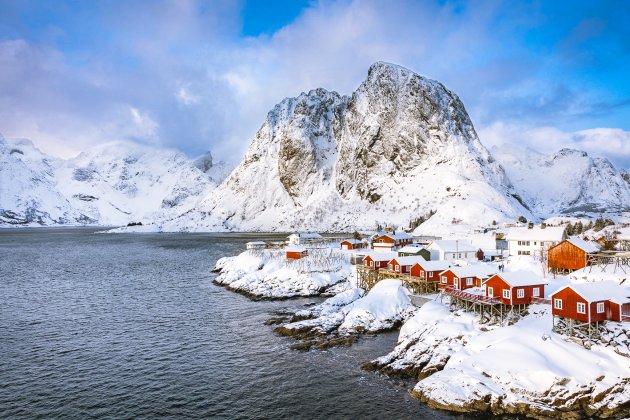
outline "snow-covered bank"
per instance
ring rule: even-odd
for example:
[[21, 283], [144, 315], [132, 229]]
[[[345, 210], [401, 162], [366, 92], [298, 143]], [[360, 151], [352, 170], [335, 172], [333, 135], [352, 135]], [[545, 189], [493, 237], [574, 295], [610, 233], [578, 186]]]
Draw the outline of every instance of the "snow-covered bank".
[[215, 266], [215, 271], [221, 272], [214, 282], [235, 291], [257, 298], [280, 299], [284, 298], [314, 296], [321, 294], [332, 286], [345, 281], [353, 276], [353, 269], [339, 250], [327, 249], [320, 251], [311, 250], [311, 255], [297, 261], [287, 260], [281, 250], [268, 250], [261, 252], [246, 251], [234, 257], [225, 257], [218, 260]]
[[432, 407], [462, 412], [482, 412], [496, 414], [519, 414], [536, 417], [558, 415], [564, 418], [576, 418], [591, 416], [606, 418], [630, 415], [630, 358], [617, 351], [623, 348], [630, 351], [630, 332], [627, 325], [616, 324], [609, 337], [616, 345], [595, 345], [589, 350], [551, 331], [552, 323], [550, 309], [548, 305], [531, 305], [529, 314], [513, 325], [505, 327], [480, 325], [473, 314], [462, 311], [450, 312], [447, 307], [437, 302], [428, 302], [402, 327], [398, 345], [391, 353], [369, 363], [366, 367], [391, 375], [412, 376], [420, 380], [411, 393]]
[[353, 288], [339, 294], [314, 307], [297, 312], [294, 317], [301, 320], [278, 327], [276, 331], [281, 334], [295, 337], [302, 340], [302, 344], [294, 347], [302, 349], [307, 349], [314, 345], [321, 347], [338, 344], [347, 344], [353, 341], [353, 337], [361, 333], [373, 333], [389, 330], [395, 327], [415, 313], [415, 308], [412, 304], [409, 295], [409, 291], [403, 287], [401, 280], [381, 280], [365, 295], [363, 289]]

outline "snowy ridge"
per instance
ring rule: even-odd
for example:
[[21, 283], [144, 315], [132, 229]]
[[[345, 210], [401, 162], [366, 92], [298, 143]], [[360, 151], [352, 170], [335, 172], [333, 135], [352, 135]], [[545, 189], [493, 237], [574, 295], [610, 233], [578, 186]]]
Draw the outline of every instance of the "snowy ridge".
[[172, 218], [194, 208], [201, 197], [207, 194], [223, 180], [229, 169], [224, 163], [214, 165], [209, 154], [191, 161], [178, 151], [160, 149], [128, 142], [115, 142], [95, 147], [71, 159], [63, 160], [42, 154], [29, 140], [17, 140], [0, 137], [0, 158], [2, 162], [0, 169], [0, 225], [53, 225], [58, 224], [75, 225], [79, 224], [124, 225], [131, 222], [149, 223], [166, 218]]
[[506, 145], [492, 148], [492, 153], [502, 165], [512, 181], [534, 212], [543, 218], [563, 214], [569, 214], [577, 212], [595, 213], [613, 211], [627, 211], [630, 207], [630, 177], [625, 170], [617, 171], [608, 159], [590, 157], [586, 152], [564, 148], [555, 154], [545, 155], [532, 150]]

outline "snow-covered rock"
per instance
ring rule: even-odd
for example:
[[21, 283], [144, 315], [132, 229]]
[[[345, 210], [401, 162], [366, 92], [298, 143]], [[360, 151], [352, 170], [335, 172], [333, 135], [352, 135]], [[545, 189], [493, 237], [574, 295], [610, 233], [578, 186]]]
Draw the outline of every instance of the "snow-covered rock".
[[132, 222], [150, 223], [159, 220], [175, 217], [194, 208], [199, 200], [223, 181], [229, 169], [224, 163], [214, 164], [209, 153], [193, 162], [177, 151], [146, 146], [128, 142], [115, 142], [92, 148], [74, 158], [65, 160], [44, 155], [28, 140], [0, 138], [0, 224], [22, 224], [32, 225], [79, 224], [122, 225]]
[[480, 142], [464, 106], [457, 96], [438, 82], [427, 79], [403, 67], [379, 62], [370, 67], [367, 78], [349, 98], [320, 88], [285, 100], [274, 107], [252, 141], [241, 163], [220, 187], [208, 195], [197, 211], [162, 225], [163, 230], [220, 230], [287, 231], [305, 229], [344, 231], [373, 228], [378, 221], [407, 226], [410, 221], [433, 210], [438, 212], [425, 224], [427, 229], [454, 224], [470, 225], [531, 215], [520, 203], [507, 176]]
[[[389, 354], [370, 363], [368, 367], [393, 375], [413, 376], [419, 380], [411, 394], [433, 407], [462, 412], [483, 412], [495, 414], [519, 414], [531, 416], [551, 415], [561, 411], [569, 418], [588, 416], [617, 417], [629, 414], [630, 358], [616, 351], [615, 346], [595, 345], [588, 350], [551, 331], [552, 323], [550, 309], [548, 305], [532, 305], [528, 314], [513, 325], [503, 327], [479, 325], [473, 313], [461, 311], [451, 312], [438, 302], [428, 302], [402, 327], [397, 347]], [[615, 337], [624, 337], [626, 347], [630, 342], [627, 329]]]
[[415, 308], [410, 301], [409, 292], [402, 284], [400, 280], [389, 279], [380, 281], [365, 296], [362, 289], [354, 288], [341, 293], [312, 308], [295, 313], [297, 317], [307, 319], [289, 323], [276, 330], [283, 334], [310, 340], [315, 336], [324, 337], [324, 341], [329, 340], [333, 337], [343, 337], [368, 332], [372, 333], [388, 330], [393, 328], [413, 315]]
[[317, 296], [333, 285], [346, 281], [353, 276], [352, 267], [338, 250], [330, 249], [319, 253], [327, 253], [323, 258], [316, 258], [317, 250], [310, 250], [308, 256], [298, 260], [287, 260], [283, 251], [267, 250], [263, 252], [256, 252], [246, 251], [234, 257], [225, 257], [218, 260], [215, 266], [215, 270], [220, 272], [219, 276], [215, 279], [215, 283], [236, 291], [258, 298], [268, 298], [275, 299], [302, 296]]

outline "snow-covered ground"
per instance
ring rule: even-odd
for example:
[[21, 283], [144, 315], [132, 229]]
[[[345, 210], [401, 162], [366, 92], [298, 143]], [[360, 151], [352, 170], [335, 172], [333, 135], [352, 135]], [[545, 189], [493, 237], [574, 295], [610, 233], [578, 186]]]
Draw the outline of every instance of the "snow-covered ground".
[[353, 268], [347, 260], [346, 256], [336, 249], [329, 248], [320, 250], [310, 249], [308, 256], [299, 260], [287, 260], [284, 252], [280, 250], [246, 251], [234, 257], [225, 257], [218, 260], [214, 269], [220, 270], [220, 275], [215, 279], [216, 283], [237, 291], [259, 298], [283, 298], [319, 295], [328, 288], [339, 283], [346, 281], [354, 276]]
[[[451, 312], [448, 306], [438, 301], [430, 301], [423, 306], [402, 326], [397, 347], [390, 353], [369, 363], [366, 367], [394, 376], [413, 377], [420, 380], [411, 392], [414, 396], [434, 407], [453, 411], [522, 414], [530, 416], [546, 416], [560, 410], [575, 418], [586, 416], [617, 417], [630, 415], [630, 325], [612, 322], [606, 323], [601, 339], [586, 349], [578, 339], [563, 336], [552, 332], [551, 306], [547, 305], [531, 305], [527, 314], [511, 325], [481, 324], [474, 313], [458, 310]], [[508, 271], [525, 269], [543, 273], [542, 265], [532, 257], [511, 257], [506, 267]], [[571, 281], [583, 281], [579, 273], [576, 279], [571, 276], [547, 276], [546, 296]], [[612, 275], [594, 269], [589, 281], [610, 279]]]

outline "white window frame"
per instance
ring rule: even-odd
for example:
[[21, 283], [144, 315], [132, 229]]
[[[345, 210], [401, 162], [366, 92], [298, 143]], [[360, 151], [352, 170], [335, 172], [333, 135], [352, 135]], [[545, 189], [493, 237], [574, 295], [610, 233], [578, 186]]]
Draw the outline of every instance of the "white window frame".
[[396, 265], [395, 268], [395, 270], [399, 272], [400, 270], [400, 265]]
[[374, 267], [374, 261], [370, 261], [370, 266], [373, 267]]
[[533, 290], [533, 297], [540, 297], [540, 288], [538, 287], [534, 287]]
[[425, 273], [422, 269], [420, 272], [420, 278], [424, 278], [425, 277]]
[[511, 290], [509, 289], [503, 289], [502, 294], [503, 298], [506, 299], [510, 299], [511, 297]]
[[487, 285], [487, 295], [490, 297], [494, 297], [493, 294], [493, 287], [488, 287]]
[[447, 276], [442, 276], [442, 283], [446, 284], [448, 280]]
[[604, 313], [605, 311], [605, 306], [604, 302], [598, 302], [597, 305], [597, 313]]
[[517, 298], [524, 298], [525, 296], [525, 290], [523, 288], [519, 288], [518, 290], [517, 288]]
[[468, 286], [472, 286], [473, 284], [473, 280], [470, 276], [469, 278], [466, 278], [466, 285]]
[[431, 270], [429, 273], [428, 271], [428, 278], [432, 278], [434, 274]]
[[562, 299], [556, 298], [554, 298], [553, 306], [555, 310], [556, 309], [562, 310], [563, 308], [563, 303]]
[[586, 304], [585, 304], [581, 302], [577, 302], [576, 305], [576, 309], [578, 314], [586, 314]]

